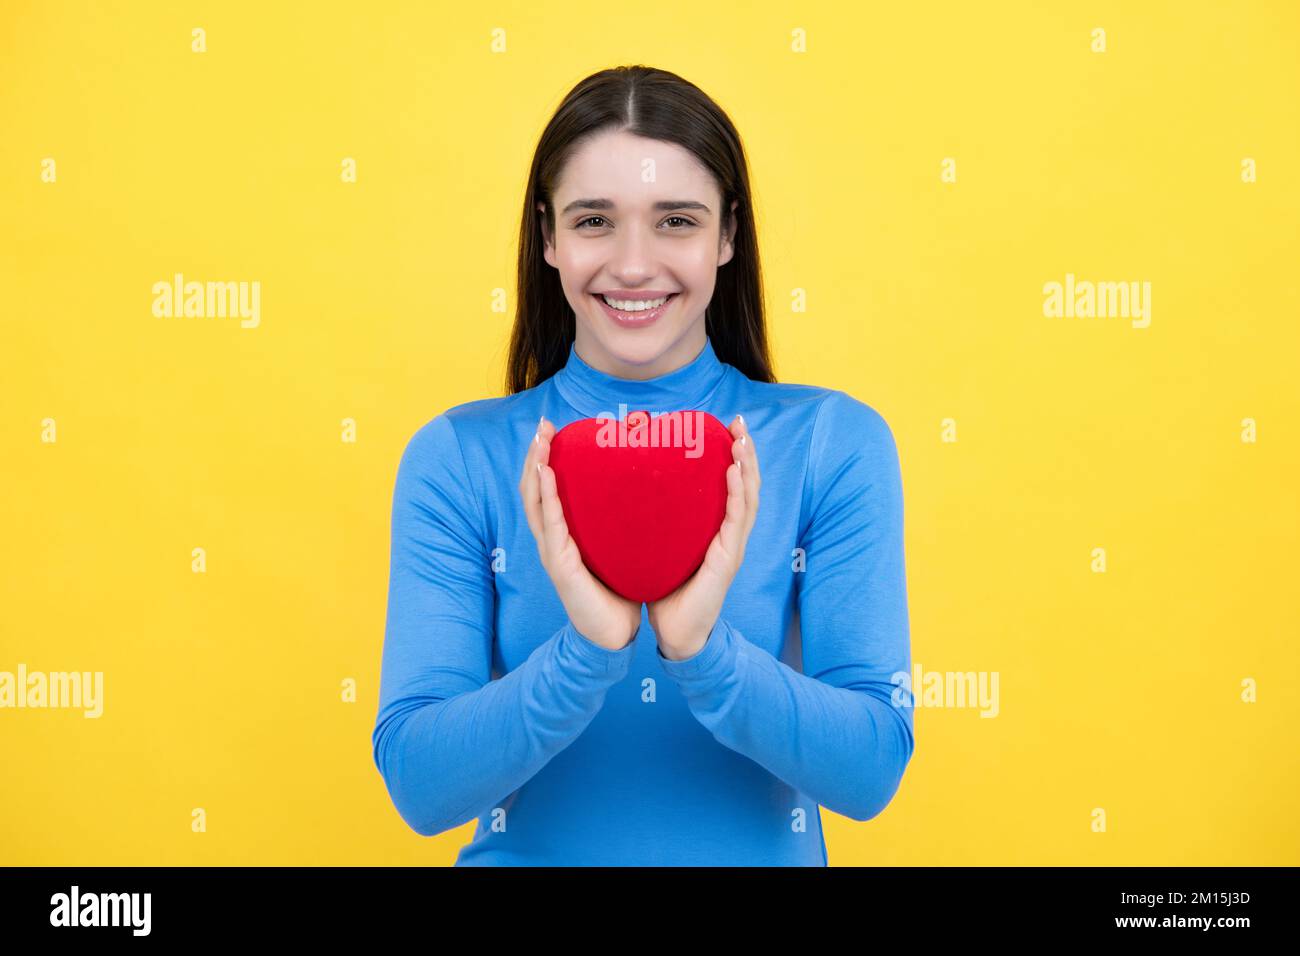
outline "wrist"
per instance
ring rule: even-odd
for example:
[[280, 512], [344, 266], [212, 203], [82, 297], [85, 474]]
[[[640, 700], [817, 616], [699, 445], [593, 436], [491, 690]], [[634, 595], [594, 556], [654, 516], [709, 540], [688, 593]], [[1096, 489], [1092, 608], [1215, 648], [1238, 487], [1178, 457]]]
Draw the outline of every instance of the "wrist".
[[574, 630], [591, 643], [610, 651], [618, 651], [622, 650], [632, 643], [636, 636], [636, 630], [629, 635], [602, 634], [594, 631], [591, 637], [588, 633], [575, 625]]
[[711, 631], [684, 641], [667, 641], [660, 639], [658, 643], [661, 655], [666, 659], [672, 661], [681, 661], [696, 656], [708, 642]]

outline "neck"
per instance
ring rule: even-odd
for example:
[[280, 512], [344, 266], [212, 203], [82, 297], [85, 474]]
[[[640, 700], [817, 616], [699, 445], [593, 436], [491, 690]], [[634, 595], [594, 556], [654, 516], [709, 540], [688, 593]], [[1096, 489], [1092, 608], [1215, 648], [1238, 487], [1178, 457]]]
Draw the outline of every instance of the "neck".
[[575, 330], [574, 350], [581, 359], [590, 366], [610, 376], [633, 381], [644, 381], [670, 373], [688, 364], [701, 353], [707, 338], [704, 321], [696, 321], [668, 349], [650, 361], [642, 363], [626, 361], [613, 354], [581, 325]]
[[[731, 367], [718, 359], [701, 322], [698, 340], [685, 337], [652, 363], [639, 364], [603, 361], [608, 354], [599, 349], [594, 353], [584, 352], [584, 341], [575, 336], [566, 365], [554, 376], [555, 385], [565, 400], [582, 415], [592, 418], [607, 413], [621, 420], [627, 412], [643, 410], [656, 414], [661, 412], [702, 408], [714, 394]], [[623, 375], [621, 371], [632, 371], [633, 375]]]

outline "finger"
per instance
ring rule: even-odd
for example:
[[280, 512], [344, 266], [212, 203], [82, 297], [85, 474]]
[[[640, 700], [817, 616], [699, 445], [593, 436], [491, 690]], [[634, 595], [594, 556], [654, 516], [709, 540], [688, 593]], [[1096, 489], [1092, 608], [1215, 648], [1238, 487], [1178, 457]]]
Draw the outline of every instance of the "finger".
[[541, 464], [541, 500], [543, 533], [548, 554], [553, 557], [559, 556], [570, 537], [562, 506], [558, 496], [554, 471], [545, 463]]
[[733, 446], [733, 457], [743, 463], [749, 473], [758, 477], [758, 461], [754, 439], [742, 417], [738, 414], [730, 430], [734, 439]]
[[526, 516], [529, 526], [540, 547], [542, 543], [543, 527], [540, 481], [540, 473], [537, 467], [549, 426], [553, 434], [553, 427], [542, 418], [530, 444], [519, 486]]
[[747, 456], [745, 464], [748, 473], [752, 474], [757, 481], [759, 475], [757, 450], [754, 438], [747, 425], [742, 416], [738, 416], [741, 431], [742, 447]]
[[741, 473], [745, 485], [747, 510], [746, 527], [751, 529], [756, 517], [759, 501], [759, 492], [761, 481], [755, 444], [742, 417], [738, 415], [733, 427], [733, 435], [737, 436], [733, 446], [733, 457], [741, 466]]
[[526, 451], [525, 460], [519, 483], [521, 490], [525, 487], [527, 483], [536, 473], [534, 462], [536, 454], [539, 448], [539, 436], [544, 419], [539, 419], [534, 428], [534, 433]]
[[537, 479], [537, 471], [535, 465], [538, 446], [538, 437], [536, 433], [527, 450], [518, 486], [521, 500], [529, 526], [535, 538], [539, 532], [540, 502]]
[[745, 526], [747, 518], [746, 509], [745, 488], [740, 465], [733, 463], [727, 470], [726, 474], [728, 493], [724, 518], [719, 534], [720, 543], [725, 551], [734, 561], [738, 562], [743, 548], [746, 530]]

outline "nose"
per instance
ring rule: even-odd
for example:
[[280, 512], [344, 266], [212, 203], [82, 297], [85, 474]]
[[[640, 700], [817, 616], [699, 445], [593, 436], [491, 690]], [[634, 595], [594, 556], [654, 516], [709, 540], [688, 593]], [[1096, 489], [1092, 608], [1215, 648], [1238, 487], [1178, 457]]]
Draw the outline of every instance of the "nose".
[[610, 270], [625, 285], [630, 287], [638, 284], [646, 277], [654, 273], [652, 236], [636, 225], [624, 227], [616, 233], [614, 250], [609, 266]]

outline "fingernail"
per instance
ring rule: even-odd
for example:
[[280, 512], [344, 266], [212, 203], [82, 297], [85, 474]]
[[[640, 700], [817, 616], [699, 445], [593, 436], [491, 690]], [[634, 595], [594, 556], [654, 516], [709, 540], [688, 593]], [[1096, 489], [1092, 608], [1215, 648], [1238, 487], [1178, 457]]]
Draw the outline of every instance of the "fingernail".
[[541, 474], [541, 464], [539, 461], [536, 465], [537, 472], [540, 478]]
[[534, 441], [535, 445], [540, 443], [539, 433], [535, 433], [534, 437]]
[[743, 415], [742, 415], [738, 413], [737, 417], [743, 425], [744, 422]]
[[747, 436], [742, 435], [741, 441], [742, 445], [746, 445], [747, 443]]

